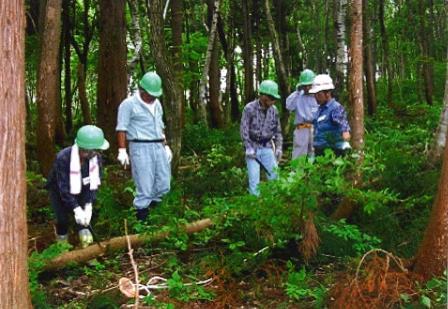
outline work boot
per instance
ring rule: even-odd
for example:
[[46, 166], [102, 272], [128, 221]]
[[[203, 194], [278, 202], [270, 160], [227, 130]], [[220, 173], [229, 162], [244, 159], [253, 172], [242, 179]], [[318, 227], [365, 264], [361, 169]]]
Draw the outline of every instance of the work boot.
[[93, 243], [93, 237], [89, 229], [85, 228], [80, 230], [79, 229], [78, 235], [79, 233], [79, 237], [82, 248], [86, 248], [88, 246], [92, 243]]
[[145, 208], [141, 209], [137, 209], [136, 216], [137, 220], [143, 222], [147, 219], [149, 212], [149, 208]]

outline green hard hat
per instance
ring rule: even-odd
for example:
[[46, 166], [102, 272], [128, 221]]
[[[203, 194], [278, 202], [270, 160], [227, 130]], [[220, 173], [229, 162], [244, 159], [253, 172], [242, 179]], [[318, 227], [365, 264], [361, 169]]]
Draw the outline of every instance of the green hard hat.
[[109, 143], [104, 137], [103, 131], [99, 128], [93, 125], [85, 125], [78, 130], [75, 142], [80, 148], [90, 150], [98, 149], [105, 150], [109, 148]]
[[278, 84], [275, 82], [271, 80], [265, 80], [261, 82], [259, 86], [259, 94], [262, 94], [271, 96], [277, 99], [279, 99], [281, 98], [278, 92]]
[[141, 79], [139, 83], [139, 86], [145, 90], [146, 92], [155, 97], [160, 97], [162, 94], [162, 82], [160, 76], [155, 72], [147, 72]]
[[312, 70], [306, 69], [302, 71], [299, 78], [299, 82], [296, 87], [308, 85], [312, 85], [313, 83], [313, 81], [316, 75], [315, 74]]

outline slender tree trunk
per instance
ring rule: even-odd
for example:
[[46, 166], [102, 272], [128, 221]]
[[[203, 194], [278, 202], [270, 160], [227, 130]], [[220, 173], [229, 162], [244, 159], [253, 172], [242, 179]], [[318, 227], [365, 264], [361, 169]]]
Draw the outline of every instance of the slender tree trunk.
[[[263, 80], [263, 59], [262, 54], [263, 48], [263, 44], [262, 40], [255, 40], [256, 52], [255, 50], [256, 60], [255, 85], [258, 85], [259, 82]], [[252, 0], [253, 6], [253, 21], [254, 19], [253, 28], [253, 34], [257, 37], [262, 34], [260, 32], [261, 22], [261, 14], [263, 14], [262, 8], [263, 4], [260, 2], [263, 0]], [[259, 89], [255, 88], [255, 93]]]
[[382, 44], [383, 54], [382, 65], [383, 63], [383, 75], [387, 80], [387, 95], [386, 99], [388, 105], [392, 107], [394, 105], [392, 101], [393, 97], [391, 96], [393, 95], [392, 90], [393, 90], [392, 85], [392, 78], [393, 80], [391, 65], [390, 67], [389, 52], [388, 38], [387, 31], [385, 25], [385, 14], [384, 16], [385, 8], [385, 0], [379, 0], [379, 15], [380, 31]]
[[346, 27], [345, 23], [347, 8], [347, 0], [337, 0], [336, 4], [337, 6], [335, 25], [336, 27], [336, 41], [337, 45], [336, 58], [336, 72], [335, 85], [337, 93], [341, 93], [344, 89], [345, 80], [345, 76], [347, 69], [347, 55], [346, 32]]
[[92, 28], [94, 23], [96, 22], [92, 22], [92, 27], [89, 22], [89, 18], [90, 0], [84, 0], [83, 6], [84, 10], [82, 18], [83, 22], [83, 32], [82, 36], [84, 40], [82, 44], [82, 50], [77, 42], [71, 32], [70, 33], [71, 44], [78, 55], [79, 61], [77, 68], [78, 93], [83, 119], [83, 124], [91, 124], [93, 123], [90, 106], [87, 95], [86, 86], [87, 58], [88, 59], [89, 46], [93, 36], [93, 32]]
[[[142, 58], [142, 51], [143, 41], [142, 37], [140, 24], [139, 20], [140, 16], [139, 11], [139, 5], [137, 0], [129, 0], [127, 1], [131, 18], [131, 22], [132, 28], [129, 32], [130, 32], [135, 49], [133, 57], [128, 61], [128, 87], [130, 91], [132, 89], [132, 85], [130, 85], [132, 73], [135, 68]], [[182, 1], [174, 1], [174, 3], [182, 3]]]
[[70, 135], [72, 131], [73, 127], [72, 104], [72, 98], [71, 75], [71, 51], [70, 34], [70, 30], [71, 24], [69, 15], [70, 1], [63, 1], [62, 6], [63, 8], [62, 13], [63, 31], [64, 53], [64, 92], [65, 114], [65, 130], [68, 135]]
[[124, 98], [126, 98], [127, 88], [127, 73], [126, 66], [127, 62], [126, 39], [125, 8], [125, 0], [100, 0], [99, 3], [99, 50], [98, 73], [97, 100], [97, 117], [98, 125], [103, 129], [105, 136], [111, 143], [111, 149], [110, 153], [115, 153], [117, 148], [115, 140], [115, 130], [118, 107]]
[[[443, 104], [443, 109], [441, 114], [439, 123], [436, 131], [435, 138], [429, 153], [429, 160], [432, 164], [436, 162], [442, 157], [443, 150], [446, 146], [446, 142], [448, 127], [448, 63], [447, 66], [446, 75], [445, 90]], [[448, 55], [447, 58], [448, 60]]]
[[371, 116], [376, 113], [377, 105], [376, 92], [375, 69], [372, 47], [373, 40], [372, 39], [372, 33], [370, 23], [370, 18], [368, 6], [368, 0], [363, 0], [363, 6], [364, 12], [363, 16], [364, 50], [364, 72], [366, 80], [367, 100], [368, 110], [368, 114]]
[[277, 31], [276, 31], [270, 8], [270, 0], [265, 0], [266, 19], [268, 24], [269, 30], [271, 36], [274, 52], [274, 59], [275, 59], [277, 75], [279, 80], [279, 87], [282, 99], [281, 98], [282, 108], [283, 112], [281, 118], [282, 130], [285, 131], [285, 127], [288, 122], [289, 113], [286, 109], [286, 98], [290, 93], [290, 88], [288, 80], [288, 76], [280, 47]]
[[175, 71], [172, 64], [168, 59], [168, 54], [165, 41], [164, 32], [164, 22], [162, 16], [164, 1], [160, 0], [151, 0], [146, 2], [149, 19], [149, 23], [151, 34], [150, 39], [151, 49], [155, 62], [158, 74], [161, 76], [164, 90], [163, 103], [165, 110], [167, 133], [167, 140], [173, 152], [172, 171], [176, 173], [178, 167], [182, 142], [182, 132], [181, 115], [182, 109], [181, 105], [183, 94], [177, 77], [174, 73]]
[[210, 28], [208, 43], [205, 59], [202, 75], [200, 82], [199, 90], [200, 100], [200, 109], [202, 116], [203, 122], [207, 123], [206, 111], [207, 101], [207, 92], [206, 87], [210, 72], [210, 65], [212, 58], [213, 47], [215, 42], [215, 38], [217, 33], [217, 25], [219, 10], [219, 0], [215, 0], [214, 7], [214, 11]]
[[0, 233], [1, 237], [0, 248], [0, 308], [31, 308], [31, 304], [28, 285], [27, 254], [28, 249], [26, 216], [25, 135], [25, 12], [24, 1], [0, 1], [0, 4], [0, 60], [0, 124], [0, 164], [2, 168], [0, 172]]
[[415, 272], [423, 276], [425, 280], [427, 280], [434, 276], [441, 276], [447, 268], [448, 254], [448, 248], [447, 244], [448, 238], [448, 147], [445, 147], [442, 170], [439, 182], [438, 190], [424, 236], [416, 255], [416, 261], [414, 267]]
[[253, 60], [252, 37], [252, 21], [250, 13], [251, 11], [251, 0], [243, 0], [241, 4], [242, 5], [243, 23], [243, 30], [241, 34], [243, 41], [243, 50], [244, 72], [244, 102], [248, 102], [253, 100], [255, 98], [254, 85]]
[[[211, 127], [216, 128], [225, 128], [223, 109], [220, 102], [220, 69], [219, 65], [220, 51], [218, 39], [218, 35], [215, 35], [211, 54], [208, 83], [209, 85], [209, 99], [210, 121]], [[214, 12], [218, 10], [213, 7], [215, 0], [208, 0], [208, 14], [210, 25], [213, 20]], [[218, 18], [217, 20], [217, 26], [218, 24]]]
[[428, 36], [430, 32], [427, 28], [426, 15], [426, 8], [423, 0], [419, 0], [418, 2], [419, 10], [419, 18], [418, 16], [420, 26], [419, 28], [420, 38], [419, 42], [421, 50], [423, 61], [422, 67], [423, 77], [423, 85], [426, 101], [428, 105], [433, 105], [432, 95], [433, 97], [433, 88], [432, 69], [430, 53], [429, 40]]
[[48, 0], [45, 7], [43, 26], [41, 34], [41, 51], [38, 71], [37, 90], [37, 104], [38, 114], [37, 137], [37, 155], [40, 165], [41, 171], [46, 178], [51, 168], [55, 155], [55, 136], [58, 114], [57, 116], [59, 97], [58, 99], [60, 82], [58, 79], [59, 75], [59, 53], [61, 33], [61, 10], [62, 0]]
[[176, 0], [171, 2], [171, 9], [172, 15], [171, 22], [173, 41], [172, 52], [173, 56], [175, 73], [178, 77], [180, 90], [182, 94], [180, 105], [181, 105], [181, 125], [183, 129], [185, 122], [185, 107], [184, 86], [183, 81], [184, 77], [183, 58], [182, 50], [183, 42], [182, 43], [183, 29], [184, 15], [183, 0]]

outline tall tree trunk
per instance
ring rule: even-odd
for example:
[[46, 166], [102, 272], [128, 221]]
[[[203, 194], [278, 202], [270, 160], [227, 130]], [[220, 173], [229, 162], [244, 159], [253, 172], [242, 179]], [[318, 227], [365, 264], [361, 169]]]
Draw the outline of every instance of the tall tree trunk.
[[[446, 75], [445, 90], [443, 104], [443, 109], [441, 114], [439, 123], [436, 131], [435, 138], [430, 150], [429, 155], [429, 160], [432, 164], [436, 162], [441, 158], [443, 151], [444, 147], [446, 147], [446, 139], [448, 135], [447, 133], [448, 129], [448, 63], [447, 66]], [[448, 60], [448, 55], [447, 58]]]
[[2, 168], [0, 172], [0, 233], [1, 237], [0, 250], [0, 308], [31, 308], [31, 304], [28, 285], [27, 255], [28, 250], [26, 212], [25, 119], [25, 14], [24, 1], [10, 1], [0, 1], [0, 43], [2, 47], [0, 51], [0, 109], [0, 164]]
[[447, 244], [448, 238], [448, 147], [445, 147], [442, 169], [437, 193], [426, 230], [422, 241], [417, 252], [414, 268], [415, 272], [423, 276], [425, 280], [427, 280], [434, 276], [441, 276], [447, 268], [448, 254], [448, 248]]
[[97, 100], [97, 115], [98, 125], [103, 129], [105, 136], [111, 143], [111, 149], [110, 153], [115, 153], [117, 148], [115, 140], [115, 130], [118, 106], [126, 96], [127, 90], [127, 75], [126, 66], [127, 62], [126, 39], [125, 8], [125, 0], [99, 0], [99, 50], [98, 73]]
[[362, 0], [351, 0], [351, 15], [352, 25], [351, 29], [350, 52], [351, 59], [350, 64], [350, 75], [349, 73], [350, 81], [350, 104], [353, 116], [352, 117], [352, 144], [354, 149], [362, 153], [364, 146], [364, 115], [363, 92], [363, 41], [362, 18]]
[[[202, 117], [201, 117], [206, 124], [207, 122], [206, 112], [207, 100], [207, 93], [206, 86], [209, 79], [210, 69], [210, 65], [212, 57], [213, 48], [217, 32], [217, 26], [219, 10], [220, 0], [215, 0], [214, 7], [214, 11], [210, 28], [207, 48], [203, 70], [200, 82], [199, 90], [200, 100], [200, 110]], [[204, 116], [202, 114], [205, 112]]]
[[[351, 0], [351, 15], [352, 25], [351, 32], [349, 86], [350, 104], [353, 115], [351, 119], [352, 135], [352, 144], [354, 149], [359, 155], [356, 166], [360, 166], [364, 158], [364, 117], [363, 94], [363, 76], [362, 33], [362, 0]], [[337, 220], [350, 217], [355, 207], [354, 202], [346, 197], [342, 201], [331, 217]], [[354, 187], [360, 187], [362, 179], [361, 169], [357, 169], [352, 176], [352, 183]]]
[[[255, 85], [258, 85], [259, 82], [263, 80], [263, 59], [262, 54], [263, 48], [263, 44], [262, 40], [255, 40], [255, 44], [256, 52], [255, 50], [256, 60], [256, 66], [255, 78], [256, 80]], [[252, 0], [253, 6], [253, 21], [254, 19], [253, 28], [253, 34], [257, 37], [261, 35], [260, 30], [261, 32], [261, 23], [262, 5], [261, 0]], [[255, 88], [255, 92], [259, 91]]]
[[368, 110], [368, 114], [372, 116], [372, 115], [376, 113], [377, 105], [376, 92], [375, 69], [372, 47], [373, 40], [372, 39], [372, 33], [370, 23], [370, 17], [368, 4], [368, 0], [363, 0], [363, 6], [364, 12], [363, 16], [364, 50], [364, 72], [366, 80], [367, 100]]
[[81, 61], [78, 63], [77, 70], [78, 90], [78, 94], [80, 103], [81, 111], [83, 118], [83, 123], [86, 124], [91, 124], [93, 123], [89, 102], [87, 97], [86, 82], [86, 69], [83, 63]]
[[[135, 48], [134, 55], [129, 61], [127, 66], [128, 70], [128, 87], [130, 91], [133, 87], [130, 84], [132, 73], [138, 63], [143, 59], [142, 54], [142, 49], [143, 43], [141, 29], [139, 20], [140, 16], [139, 11], [139, 4], [137, 0], [129, 0], [127, 1], [131, 18], [131, 23], [132, 27], [129, 32], [132, 38], [133, 44]], [[182, 1], [174, 1], [174, 3], [182, 3]], [[141, 72], [143, 73], [139, 75], [142, 75], [146, 72]]]
[[251, 6], [250, 4], [251, 0], [243, 0], [242, 2], [243, 26], [242, 33], [241, 33], [243, 41], [243, 51], [244, 73], [244, 102], [248, 102], [253, 100], [255, 98], [254, 85], [253, 60], [252, 37], [252, 21], [250, 13], [251, 11]]
[[40, 165], [41, 171], [45, 177], [48, 175], [55, 157], [55, 135], [58, 116], [57, 113], [59, 100], [58, 96], [60, 93], [58, 89], [60, 85], [59, 76], [59, 55], [61, 32], [61, 10], [62, 0], [48, 0], [44, 9], [45, 10], [42, 30], [41, 35], [41, 46], [37, 85], [37, 104], [38, 114], [37, 137], [37, 155]]
[[347, 69], [347, 56], [346, 33], [346, 27], [345, 23], [347, 8], [347, 0], [336, 0], [336, 18], [335, 22], [336, 32], [336, 41], [337, 45], [336, 58], [336, 72], [335, 85], [337, 93], [342, 93], [345, 89], [345, 76]]
[[161, 77], [164, 90], [163, 102], [165, 109], [167, 132], [167, 139], [172, 149], [173, 153], [172, 169], [176, 174], [179, 163], [180, 153], [182, 142], [182, 137], [181, 114], [182, 110], [181, 103], [183, 94], [179, 85], [180, 82], [174, 73], [175, 71], [172, 64], [168, 59], [168, 55], [164, 35], [164, 22], [162, 16], [164, 1], [160, 0], [152, 0], [146, 2], [147, 6], [147, 10], [149, 17], [149, 24], [151, 33], [150, 40], [151, 48], [158, 73]]
[[426, 13], [426, 8], [423, 0], [418, 0], [419, 23], [420, 25], [419, 30], [420, 38], [419, 42], [421, 50], [423, 61], [422, 67], [423, 77], [423, 85], [426, 101], [428, 105], [433, 105], [432, 95], [433, 97], [433, 88], [432, 69], [430, 53], [429, 40], [428, 36], [431, 32], [427, 30]]
[[278, 36], [271, 13], [270, 2], [269, 0], [265, 0], [266, 19], [268, 24], [269, 30], [271, 36], [274, 52], [274, 59], [275, 59], [277, 75], [279, 80], [279, 87], [282, 99], [281, 100], [282, 108], [283, 112], [281, 118], [282, 129], [284, 133], [288, 122], [289, 113], [286, 108], [286, 98], [290, 93], [290, 88], [288, 80], [288, 76], [280, 47]]
[[183, 82], [184, 76], [183, 59], [182, 48], [183, 44], [182, 40], [183, 34], [183, 27], [184, 15], [183, 0], [177, 0], [171, 2], [171, 11], [172, 13], [171, 24], [173, 40], [173, 44], [172, 49], [174, 64], [175, 73], [178, 77], [180, 90], [182, 94], [180, 105], [181, 105], [181, 125], [183, 129], [185, 122], [185, 107], [184, 86]]
[[68, 135], [70, 135], [72, 131], [73, 127], [72, 104], [72, 98], [71, 75], [71, 54], [70, 31], [71, 26], [69, 12], [70, 5], [70, 1], [63, 1], [62, 6], [63, 7], [62, 12], [63, 34], [64, 50], [64, 92], [65, 114], [65, 130]]
[[382, 57], [383, 71], [383, 75], [387, 80], [387, 97], [386, 95], [387, 104], [392, 107], [394, 105], [392, 101], [393, 97], [392, 89], [392, 81], [393, 77], [392, 75], [392, 71], [389, 58], [389, 51], [388, 38], [387, 31], [385, 25], [385, 0], [379, 0], [379, 16], [380, 30], [382, 46], [383, 53]]
[[[225, 128], [224, 117], [224, 112], [220, 102], [220, 69], [219, 65], [220, 51], [218, 39], [218, 35], [215, 35], [211, 54], [209, 74], [209, 99], [210, 121], [211, 127], [216, 128]], [[213, 20], [214, 12], [219, 10], [213, 7], [215, 0], [208, 0], [208, 14], [210, 25]], [[218, 19], [217, 24], [218, 26]]]

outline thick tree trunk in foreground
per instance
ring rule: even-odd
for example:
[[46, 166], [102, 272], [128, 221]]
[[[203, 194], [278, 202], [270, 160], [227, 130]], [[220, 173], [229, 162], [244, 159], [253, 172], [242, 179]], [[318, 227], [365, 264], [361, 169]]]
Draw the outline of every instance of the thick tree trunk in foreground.
[[175, 74], [175, 70], [172, 63], [168, 58], [168, 54], [164, 34], [164, 21], [162, 17], [163, 7], [166, 1], [158, 0], [152, 0], [147, 2], [147, 10], [149, 18], [149, 23], [151, 34], [150, 39], [151, 49], [155, 62], [158, 74], [161, 76], [164, 93], [162, 98], [165, 115], [167, 121], [166, 125], [167, 129], [167, 140], [173, 152], [172, 170], [175, 175], [177, 171], [180, 157], [180, 153], [182, 141], [182, 125], [181, 121], [182, 117], [182, 101], [183, 95], [181, 86], [178, 84], [181, 82]]
[[[352, 19], [351, 40], [350, 53], [351, 57], [350, 59], [349, 90], [351, 110], [353, 114], [351, 118], [352, 138], [352, 143], [353, 148], [359, 155], [357, 162], [357, 166], [361, 165], [364, 158], [363, 147], [364, 149], [364, 119], [363, 96], [363, 66], [362, 43], [362, 0], [352, 0], [351, 5]], [[337, 220], [350, 217], [355, 207], [354, 202], [345, 197], [341, 203], [332, 215], [332, 218]], [[356, 170], [352, 176], [352, 183], [355, 188], [361, 186], [362, 176], [360, 170]]]
[[97, 87], [97, 120], [99, 126], [103, 129], [106, 138], [111, 144], [111, 148], [110, 153], [115, 154], [117, 147], [115, 140], [115, 130], [118, 107], [124, 98], [126, 98], [127, 88], [127, 72], [126, 68], [127, 62], [126, 39], [125, 8], [125, 0], [100, 0], [99, 5], [100, 9], [99, 36], [98, 86]]
[[424, 236], [417, 253], [414, 268], [415, 272], [423, 276], [425, 280], [427, 280], [434, 276], [441, 276], [447, 268], [448, 254], [448, 147], [445, 147], [442, 170], [439, 182], [438, 190], [434, 204]]
[[16, 0], [0, 1], [0, 43], [2, 47], [0, 51], [0, 109], [0, 167], [0, 215], [0, 308], [31, 308], [28, 285], [27, 252], [26, 200], [25, 165], [25, 59], [24, 55], [25, 45], [25, 14], [24, 1]]
[[37, 155], [40, 165], [41, 171], [45, 177], [48, 175], [55, 157], [55, 135], [57, 122], [59, 115], [57, 114], [60, 91], [59, 58], [61, 31], [61, 16], [62, 0], [48, 0], [44, 9], [41, 36], [41, 46], [37, 84], [37, 104], [38, 114], [37, 137]]
[[[107, 254], [127, 247], [127, 240], [125, 235], [120, 237], [116, 237], [100, 243], [102, 245], [94, 244], [86, 248], [67, 252], [51, 260], [44, 266], [44, 270], [55, 270], [64, 267], [69, 263], [83, 263], [101, 255]], [[170, 234], [167, 232], [156, 232], [158, 233], [147, 235], [139, 235], [141, 234], [128, 235], [133, 248], [140, 246], [146, 243], [160, 240], [165, 238]], [[203, 219], [184, 226], [185, 233], [190, 234], [198, 232], [209, 227], [214, 223], [209, 219]]]

